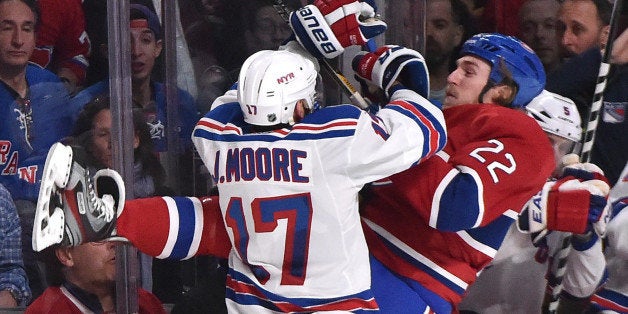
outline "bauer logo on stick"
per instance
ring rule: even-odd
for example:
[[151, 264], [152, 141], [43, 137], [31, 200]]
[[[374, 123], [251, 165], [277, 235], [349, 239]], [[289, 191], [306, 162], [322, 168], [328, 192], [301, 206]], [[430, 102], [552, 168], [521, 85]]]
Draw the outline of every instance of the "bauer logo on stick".
[[311, 40], [317, 44], [320, 48], [319, 50], [328, 55], [334, 55], [338, 52], [338, 47], [343, 47], [337, 42], [332, 41], [335, 37], [324, 18], [318, 11], [313, 11], [310, 5], [297, 10], [299, 18], [302, 22], [302, 25], [308, 28], [307, 32], [310, 36]]

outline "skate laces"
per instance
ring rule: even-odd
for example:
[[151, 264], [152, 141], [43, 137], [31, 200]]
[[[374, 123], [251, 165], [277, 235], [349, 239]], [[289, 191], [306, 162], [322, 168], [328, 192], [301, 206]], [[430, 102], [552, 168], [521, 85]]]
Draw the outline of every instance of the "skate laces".
[[89, 198], [90, 202], [92, 206], [92, 212], [98, 219], [103, 218], [107, 222], [111, 222], [114, 216], [114, 209], [115, 202], [112, 196], [108, 194], [104, 195], [102, 198], [98, 198], [94, 189], [91, 177], [90, 178], [89, 173], [87, 170], [87, 182]]

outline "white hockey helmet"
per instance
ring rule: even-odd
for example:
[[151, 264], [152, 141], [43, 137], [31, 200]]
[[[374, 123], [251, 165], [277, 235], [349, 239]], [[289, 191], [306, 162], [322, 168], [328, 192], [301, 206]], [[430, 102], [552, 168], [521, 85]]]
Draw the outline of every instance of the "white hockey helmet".
[[270, 126], [278, 124], [294, 124], [293, 114], [297, 101], [304, 99], [309, 109], [315, 107], [316, 87], [318, 73], [313, 62], [295, 53], [287, 51], [277, 51], [263, 50], [252, 55], [244, 62], [239, 75], [237, 95], [245, 121], [250, 124], [261, 126]]
[[577, 107], [574, 102], [570, 99], [549, 91], [543, 90], [539, 95], [532, 99], [526, 107], [527, 114], [535, 119], [545, 132], [551, 133], [570, 140], [576, 143], [580, 141], [582, 135], [581, 120]]

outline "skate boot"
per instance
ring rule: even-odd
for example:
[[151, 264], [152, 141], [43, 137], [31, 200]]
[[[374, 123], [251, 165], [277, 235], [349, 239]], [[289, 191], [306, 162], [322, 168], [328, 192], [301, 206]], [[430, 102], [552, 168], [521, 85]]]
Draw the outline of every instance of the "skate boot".
[[[85, 153], [82, 148], [64, 146], [72, 150], [71, 165], [67, 181], [55, 180], [53, 185], [47, 182], [46, 186], [52, 186], [49, 197], [41, 201], [41, 212], [37, 211], [33, 235], [33, 249], [39, 251], [51, 245], [59, 243], [65, 246], [74, 246], [87, 242], [103, 240], [114, 235], [116, 219], [118, 215], [117, 211], [122, 209], [124, 205], [124, 184], [118, 173], [110, 169], [103, 169], [96, 172], [93, 179], [86, 163]], [[56, 167], [52, 159], [51, 167]], [[43, 197], [49, 195], [44, 192]], [[53, 176], [49, 178], [57, 178]]]

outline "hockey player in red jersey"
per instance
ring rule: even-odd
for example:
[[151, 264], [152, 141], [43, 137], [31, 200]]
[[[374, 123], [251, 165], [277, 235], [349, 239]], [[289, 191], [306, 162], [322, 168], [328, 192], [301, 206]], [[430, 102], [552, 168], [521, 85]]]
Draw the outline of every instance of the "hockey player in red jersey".
[[[573, 181], [568, 184], [583, 190], [597, 191], [602, 198], [597, 202], [575, 201], [567, 207], [560, 207], [559, 212], [550, 210], [550, 215], [540, 206], [543, 194], [548, 195], [558, 179], [563, 177], [563, 173], [580, 173], [585, 176], [593, 175], [587, 171], [573, 171], [577, 169], [602, 172], [591, 164], [579, 164], [576, 155], [572, 154], [580, 141], [582, 132], [580, 116], [576, 106], [572, 100], [544, 90], [526, 106], [526, 112], [535, 119], [548, 136], [552, 145], [557, 166], [545, 189], [528, 201], [519, 217], [516, 225], [512, 225], [495, 258], [471, 287], [461, 304], [461, 308], [482, 313], [486, 312], [495, 313], [514, 312], [529, 313], [541, 311], [546, 283], [545, 275], [556, 274], [556, 261], [547, 263], [549, 256], [555, 256], [565, 236], [563, 232], [548, 232], [548, 228], [553, 231], [558, 229], [579, 232], [576, 226], [587, 225], [585, 234], [574, 234], [571, 238], [572, 248], [567, 256], [567, 271], [563, 277], [562, 284], [563, 296], [558, 312], [571, 313], [584, 310], [586, 300], [596, 289], [602, 280], [605, 266], [600, 237], [604, 232], [606, 220], [600, 218], [606, 205], [603, 199], [608, 189], [604, 182], [599, 180], [579, 182]], [[552, 219], [551, 225], [539, 218], [564, 214], [560, 211], [567, 211], [566, 215], [560, 219]], [[568, 193], [577, 193], [577, 189], [567, 189], [559, 187], [559, 192]], [[546, 303], [543, 312], [547, 312], [549, 298]], [[538, 252], [531, 239], [537, 242]], [[566, 196], [575, 200], [574, 194]], [[548, 273], [548, 265], [552, 267], [552, 271]], [[536, 231], [531, 238], [530, 231]], [[517, 286], [511, 283], [518, 282]], [[534, 230], [530, 230], [531, 224]]]
[[[508, 229], [527, 200], [541, 189], [555, 166], [552, 148], [546, 136], [536, 122], [520, 110], [544, 88], [545, 76], [542, 64], [533, 51], [516, 38], [497, 34], [478, 34], [463, 44], [457, 68], [449, 75], [446, 96], [443, 107], [448, 131], [448, 141], [444, 150], [418, 166], [371, 185], [365, 196], [362, 214], [365, 233], [374, 264], [382, 263], [381, 272], [391, 270], [401, 283], [391, 292], [386, 286], [372, 285], [381, 310], [387, 313], [412, 313], [432, 311], [438, 313], [458, 312], [457, 306], [469, 285], [474, 282], [479, 272], [492, 260]], [[372, 267], [372, 278], [377, 278], [377, 267]]]

